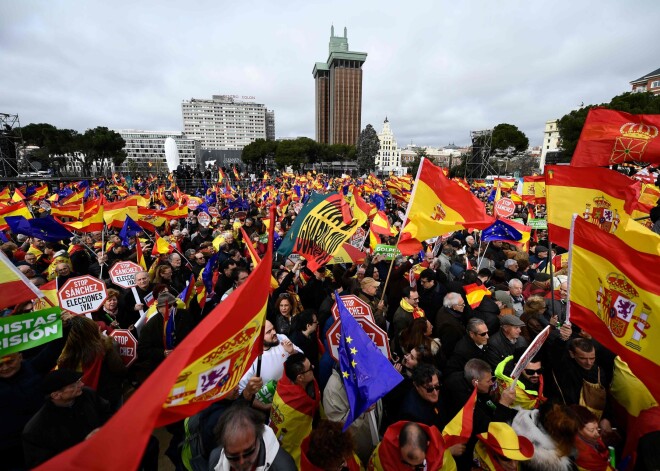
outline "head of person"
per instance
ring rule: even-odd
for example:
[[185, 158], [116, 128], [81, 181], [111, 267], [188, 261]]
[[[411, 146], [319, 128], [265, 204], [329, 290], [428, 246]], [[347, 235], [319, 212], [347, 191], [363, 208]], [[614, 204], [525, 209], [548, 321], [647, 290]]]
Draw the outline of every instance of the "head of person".
[[223, 261], [221, 265], [221, 268], [225, 276], [230, 277], [235, 269], [236, 269], [237, 265], [236, 261], [230, 258], [228, 258]]
[[512, 271], [517, 272], [519, 267], [518, 262], [514, 259], [509, 258], [505, 261], [504, 265], [505, 269], [511, 270]]
[[549, 251], [548, 247], [547, 247], [543, 245], [537, 245], [534, 250], [535, 250], [535, 254], [539, 259], [543, 259], [547, 258]]
[[375, 296], [381, 283], [377, 281], [372, 277], [364, 277], [360, 283], [361, 290], [366, 294], [370, 296]]
[[418, 307], [419, 299], [419, 293], [414, 289], [407, 285], [402, 290], [402, 294], [405, 301], [413, 307]]
[[356, 274], [356, 278], [359, 283], [365, 276], [366, 269], [363, 267], [361, 266], [357, 268]]
[[543, 297], [536, 295], [529, 297], [526, 301], [524, 306], [523, 311], [529, 315], [540, 316], [545, 312], [546, 308], [545, 300]]
[[137, 287], [144, 290], [148, 289], [148, 288], [150, 284], [150, 280], [149, 275], [147, 271], [136, 272], [135, 278]]
[[446, 294], [443, 300], [443, 306], [448, 309], [451, 309], [457, 312], [462, 313], [465, 307], [465, 301], [459, 293], [451, 292]]
[[476, 318], [472, 318], [467, 321], [466, 329], [469, 337], [475, 344], [479, 346], [487, 344], [489, 336], [487, 327], [485, 323], [482, 319]]
[[428, 341], [428, 337], [431, 336], [433, 327], [427, 317], [418, 317], [411, 322], [400, 334], [400, 341], [402, 346], [407, 349], [419, 345], [425, 345]]
[[488, 268], [481, 268], [477, 273], [477, 278], [484, 284], [490, 280], [493, 274]]
[[157, 309], [159, 313], [163, 314], [171, 312], [172, 309], [176, 307], [176, 299], [173, 295], [166, 291], [161, 291], [157, 298]]
[[521, 319], [516, 316], [511, 314], [507, 314], [500, 317], [500, 324], [503, 335], [508, 339], [513, 342], [519, 338], [521, 334], [522, 328], [526, 324]]
[[420, 274], [419, 281], [422, 288], [427, 290], [431, 289], [435, 286], [436, 278], [435, 272], [431, 269], [424, 269]]
[[172, 280], [173, 272], [172, 267], [168, 265], [161, 265], [157, 268], [155, 280], [156, 279], [160, 281], [170, 282]]
[[518, 279], [515, 278], [510, 280], [508, 284], [509, 290], [510, 295], [513, 296], [518, 297], [522, 295], [523, 289], [523, 283]]
[[27, 265], [21, 265], [17, 267], [22, 274], [24, 275], [28, 278], [32, 278], [36, 276], [36, 272], [35, 271], [31, 266]]
[[33, 253], [26, 253], [24, 260], [25, 262], [31, 265], [33, 265], [36, 263], [37, 259], [35, 254]]
[[590, 339], [582, 338], [577, 338], [569, 341], [569, 355], [581, 368], [588, 371], [592, 369], [596, 361], [596, 353], [594, 345]]
[[417, 365], [412, 371], [412, 379], [413, 385], [420, 397], [426, 401], [433, 404], [437, 403], [439, 398], [440, 382], [440, 375], [437, 369], [433, 366], [428, 364], [423, 363]]
[[534, 446], [530, 440], [523, 436], [518, 436], [512, 427], [506, 423], [502, 422], [491, 422], [488, 427], [488, 431], [477, 435], [478, 443], [475, 455], [479, 456], [482, 447], [488, 450], [491, 461], [496, 461], [493, 464], [499, 465], [499, 469], [506, 471], [517, 471], [519, 468], [518, 463], [522, 461], [527, 461], [531, 459], [534, 454]]
[[543, 373], [542, 362], [541, 357], [537, 354], [530, 362], [522, 372], [521, 375], [525, 384], [539, 385], [541, 377]]
[[194, 259], [196, 264], [200, 266], [205, 266], [206, 264], [206, 259], [203, 253], [201, 252], [196, 252], [194, 255]]
[[347, 462], [352, 458], [354, 447], [350, 429], [342, 433], [343, 424], [339, 422], [335, 422], [327, 420], [321, 420], [318, 424], [312, 431], [309, 438], [309, 446], [306, 455], [307, 460], [317, 468], [326, 471], [337, 471], [342, 469], [347, 466]]
[[414, 422], [408, 422], [402, 428], [399, 434], [399, 447], [401, 462], [408, 467], [415, 469], [424, 469], [426, 457], [430, 442], [430, 438], [425, 430], [418, 424]]
[[560, 298], [561, 300], [566, 301], [568, 297], [568, 285], [566, 281], [564, 281], [560, 283]]
[[66, 263], [60, 262], [62, 263], [57, 263], [56, 268], [56, 272], [58, 276], [65, 276], [71, 274], [71, 270], [68, 264]]
[[579, 436], [589, 443], [597, 443], [601, 438], [601, 430], [599, 424], [599, 420], [597, 416], [587, 408], [583, 406], [574, 404], [574, 405], [569, 406], [577, 418], [580, 424], [580, 428], [578, 432]]
[[475, 244], [475, 240], [473, 236], [467, 236], [465, 239], [466, 244], [470, 246], [472, 246]]
[[290, 293], [286, 292], [280, 294], [277, 299], [275, 303], [275, 308], [276, 312], [283, 316], [287, 318], [292, 316], [294, 312], [295, 303], [294, 298]]
[[113, 312], [117, 310], [119, 301], [120, 292], [114, 289], [110, 288], [107, 291], [107, 297], [104, 303], [104, 308], [108, 311]]
[[8, 379], [12, 377], [20, 371], [22, 364], [22, 353], [13, 353], [0, 357], [0, 379]]
[[284, 371], [288, 379], [293, 383], [304, 387], [314, 380], [313, 367], [310, 362], [303, 353], [296, 352], [289, 356], [284, 363]]
[[220, 418], [215, 428], [215, 433], [218, 443], [223, 450], [222, 455], [228, 462], [232, 471], [248, 471], [254, 469], [262, 444], [262, 438], [264, 427], [264, 416], [254, 408], [242, 403], [234, 403]]
[[313, 332], [317, 330], [318, 326], [318, 320], [317, 315], [315, 311], [311, 309], [306, 309], [301, 312], [295, 317], [295, 329], [299, 331], [305, 335], [309, 337]]
[[181, 256], [177, 253], [171, 253], [169, 257], [169, 261], [170, 265], [174, 268], [180, 268], [182, 264], [182, 260]]
[[431, 365], [433, 364], [433, 357], [432, 353], [429, 348], [424, 345], [417, 345], [404, 354], [401, 362], [404, 367], [411, 371], [421, 363], [425, 363]]
[[41, 389], [47, 400], [50, 400], [55, 405], [64, 407], [73, 404], [76, 398], [82, 394], [84, 384], [81, 379], [83, 373], [68, 369], [59, 369], [50, 372], [44, 378], [41, 385]]
[[247, 279], [250, 273], [248, 269], [246, 268], [238, 268], [233, 272], [232, 276], [235, 286], [238, 287], [242, 285]]
[[264, 327], [264, 341], [263, 339], [264, 348], [267, 349], [279, 345], [279, 341], [276, 330], [274, 326], [270, 321], [266, 320]]
[[316, 270], [314, 272], [315, 277], [319, 280], [323, 280], [326, 278], [327, 274], [327, 269], [325, 266], [321, 266]]
[[470, 383], [472, 387], [476, 386], [478, 393], [490, 393], [494, 383], [491, 366], [486, 362], [480, 359], [475, 358], [468, 360], [464, 367], [464, 378]]

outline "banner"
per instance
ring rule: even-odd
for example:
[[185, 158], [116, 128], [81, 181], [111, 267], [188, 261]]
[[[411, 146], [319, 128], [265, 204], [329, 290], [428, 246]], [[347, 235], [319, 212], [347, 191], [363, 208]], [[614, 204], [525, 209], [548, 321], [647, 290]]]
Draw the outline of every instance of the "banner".
[[538, 218], [531, 218], [529, 219], [528, 220], [527, 225], [533, 229], [540, 229], [544, 230], [548, 228], [547, 220]]
[[24, 314], [0, 318], [0, 357], [39, 346], [62, 337], [62, 324], [60, 316], [61, 311], [59, 307], [53, 307], [43, 310]]
[[395, 258], [399, 255], [401, 255], [401, 253], [396, 246], [381, 244], [375, 246], [374, 254], [384, 256], [384, 260], [391, 260]]

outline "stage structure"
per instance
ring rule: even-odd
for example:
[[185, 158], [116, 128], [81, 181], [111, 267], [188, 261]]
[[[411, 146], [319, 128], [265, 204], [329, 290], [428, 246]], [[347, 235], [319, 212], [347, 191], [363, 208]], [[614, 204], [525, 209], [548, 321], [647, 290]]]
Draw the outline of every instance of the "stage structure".
[[14, 115], [5, 113], [0, 113], [0, 176], [5, 177], [14, 177], [18, 175], [18, 168], [17, 149], [18, 145], [22, 145], [22, 138], [20, 130], [20, 123], [18, 115]]
[[490, 162], [491, 152], [492, 130], [481, 130], [479, 131], [471, 131], [470, 136], [472, 144], [472, 152], [466, 157], [465, 172], [464, 178], [469, 181], [476, 179], [482, 179], [489, 175], [495, 175], [496, 173]]

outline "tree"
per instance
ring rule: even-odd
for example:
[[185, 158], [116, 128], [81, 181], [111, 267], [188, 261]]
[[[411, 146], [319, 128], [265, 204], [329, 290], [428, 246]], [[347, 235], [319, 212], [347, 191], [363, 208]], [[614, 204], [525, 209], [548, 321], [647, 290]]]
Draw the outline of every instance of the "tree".
[[300, 138], [293, 140], [284, 140], [279, 142], [275, 155], [275, 163], [279, 169], [283, 169], [288, 166], [290, 166], [295, 170], [301, 169], [307, 161], [308, 143], [305, 141], [301, 141], [301, 139], [305, 139], [312, 140], [307, 138]]
[[416, 155], [415, 156], [413, 162], [408, 162], [403, 165], [410, 169], [410, 174], [416, 177], [419, 167], [422, 158], [429, 158], [428, 154], [425, 148], [417, 147], [414, 150]]
[[368, 124], [365, 129], [361, 132], [357, 142], [356, 151], [358, 169], [360, 173], [364, 173], [375, 170], [375, 158], [380, 148], [380, 142], [376, 132], [371, 124]]
[[64, 164], [67, 158], [71, 158], [78, 149], [80, 135], [77, 131], [69, 129], [59, 129], [50, 124], [44, 123], [31, 123], [24, 127], [20, 130], [24, 143], [29, 146], [36, 146], [39, 148], [30, 151], [30, 160], [35, 160], [40, 162], [43, 168], [56, 167]]
[[660, 114], [660, 95], [654, 95], [651, 93], [637, 93], [627, 92], [612, 98], [611, 102], [598, 105], [590, 105], [570, 112], [559, 119], [558, 126], [560, 138], [559, 145], [561, 149], [568, 158], [572, 157], [576, 147], [589, 110], [595, 106], [636, 114]]
[[269, 141], [262, 139], [258, 139], [243, 148], [241, 155], [241, 159], [250, 169], [255, 170], [259, 167], [265, 167], [267, 159], [274, 159], [278, 145], [278, 141]]
[[83, 175], [88, 176], [92, 165], [99, 166], [104, 174], [106, 165], [110, 160], [116, 166], [122, 165], [127, 156], [124, 147], [126, 143], [121, 135], [105, 127], [97, 127], [93, 129], [89, 129], [80, 137], [78, 149], [81, 157], [74, 157], [82, 163]]
[[510, 154], [513, 151], [519, 153], [527, 150], [529, 146], [529, 140], [524, 133], [517, 128], [517, 126], [505, 123], [501, 123], [494, 127], [492, 134], [491, 147], [494, 150], [502, 151]]

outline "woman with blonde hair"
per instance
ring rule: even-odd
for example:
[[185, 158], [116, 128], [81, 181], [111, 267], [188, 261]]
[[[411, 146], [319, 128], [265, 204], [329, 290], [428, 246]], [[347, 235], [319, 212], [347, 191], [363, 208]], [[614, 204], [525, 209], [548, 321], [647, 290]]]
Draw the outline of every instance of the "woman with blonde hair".
[[70, 319], [70, 331], [63, 349], [57, 362], [57, 368], [73, 370], [83, 373], [82, 380], [85, 385], [97, 391], [99, 395], [109, 401], [114, 408], [118, 408], [121, 404], [123, 380], [127, 372], [122, 360], [115, 348], [112, 338], [102, 335], [96, 322], [84, 316], [75, 316]]

